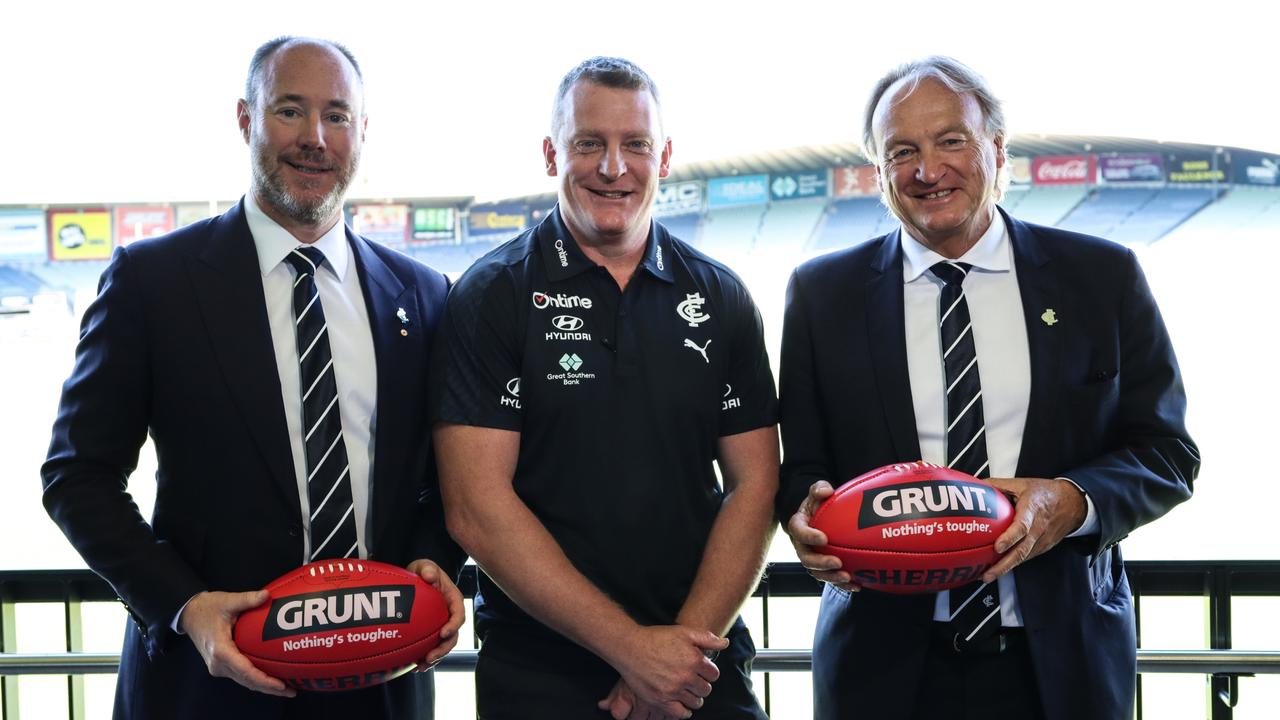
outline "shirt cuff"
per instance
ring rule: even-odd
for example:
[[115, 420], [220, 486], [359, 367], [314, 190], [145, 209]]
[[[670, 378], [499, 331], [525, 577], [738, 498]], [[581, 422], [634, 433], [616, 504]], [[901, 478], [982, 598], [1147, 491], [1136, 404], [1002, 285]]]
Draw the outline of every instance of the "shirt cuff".
[[186, 601], [175, 615], [170, 627], [177, 635], [186, 635], [180, 628], [180, 619], [183, 612], [190, 602], [194, 599], [195, 595], [194, 595]]
[[1086, 517], [1081, 525], [1067, 536], [1071, 538], [1099, 533], [1099, 521], [1096, 509], [1093, 501], [1086, 491], [1077, 483], [1069, 478], [1063, 477], [1059, 477], [1055, 479], [1068, 481], [1079, 490], [1084, 497], [1087, 506]]

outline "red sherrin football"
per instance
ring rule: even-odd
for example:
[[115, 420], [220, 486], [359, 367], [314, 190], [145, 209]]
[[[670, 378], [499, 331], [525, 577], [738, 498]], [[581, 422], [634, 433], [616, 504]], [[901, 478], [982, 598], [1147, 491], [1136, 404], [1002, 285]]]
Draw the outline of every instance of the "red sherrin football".
[[439, 642], [439, 632], [450, 616], [444, 596], [409, 570], [375, 561], [357, 560], [334, 560], [311, 562], [276, 579], [266, 587], [271, 597], [266, 603], [240, 615], [232, 632], [238, 648], [260, 669], [298, 690], [330, 691], [355, 689], [383, 683], [413, 669]]
[[863, 587], [891, 593], [924, 593], [957, 587], [977, 579], [997, 558], [994, 542], [1013, 520], [1013, 508], [1005, 495], [987, 482], [967, 474], [921, 461], [895, 464], [872, 470], [844, 484], [818, 508], [810, 524], [825, 533], [829, 543], [819, 551], [842, 558], [843, 568]]

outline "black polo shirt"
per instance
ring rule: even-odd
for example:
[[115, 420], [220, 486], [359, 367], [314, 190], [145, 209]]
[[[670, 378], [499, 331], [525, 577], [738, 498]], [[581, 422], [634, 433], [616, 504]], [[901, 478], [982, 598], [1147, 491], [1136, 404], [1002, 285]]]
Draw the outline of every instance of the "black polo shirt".
[[[522, 437], [513, 488], [553, 536], [575, 567], [642, 624], [672, 624], [690, 589], [723, 494], [713, 469], [718, 438], [776, 424], [776, 397], [759, 315], [745, 286], [735, 274], [652, 223], [645, 257], [623, 293], [606, 269], [585, 257], [555, 210], [539, 225], [477, 260], [452, 289], [436, 346], [432, 406], [436, 421], [519, 431]], [[483, 575], [475, 613], [480, 633], [499, 624], [549, 632], [526, 615]]]

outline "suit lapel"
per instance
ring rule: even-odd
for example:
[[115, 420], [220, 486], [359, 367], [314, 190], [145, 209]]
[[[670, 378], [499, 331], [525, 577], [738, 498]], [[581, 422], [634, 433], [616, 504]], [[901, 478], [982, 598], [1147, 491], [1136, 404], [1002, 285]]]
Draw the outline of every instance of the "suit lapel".
[[210, 239], [202, 252], [188, 262], [192, 284], [211, 344], [229, 393], [233, 399], [282, 496], [297, 518], [302, 516], [277, 367], [257, 255], [241, 203], [215, 221]]
[[904, 461], [919, 459], [920, 452], [909, 378], [905, 332], [902, 262], [899, 230], [886, 235], [872, 265], [873, 275], [867, 283], [865, 308], [867, 333], [866, 346], [870, 352], [880, 398], [893, 445], [894, 456]]
[[1036, 475], [1044, 472], [1043, 467], [1048, 460], [1045, 449], [1039, 446], [1037, 439], [1053, 436], [1061, 384], [1059, 366], [1062, 329], [1057, 327], [1062, 299], [1058, 277], [1052, 270], [1049, 256], [1042, 244], [1042, 239], [1027, 225], [1010, 217], [1001, 209], [1013, 246], [1018, 285], [1023, 304], [1031, 368], [1031, 389], [1017, 472], [1019, 476]]
[[418, 296], [413, 285], [406, 287], [369, 246], [367, 241], [347, 230], [347, 237], [355, 258], [366, 305], [374, 347], [377, 369], [376, 411], [377, 425], [374, 441], [374, 466], [371, 470], [369, 527], [374, 529], [371, 547], [376, 554], [378, 546], [377, 530], [387, 525], [378, 521], [391, 515], [394, 492], [378, 492], [397, 480], [394, 469], [411, 467], [404, 454], [415, 450], [387, 440], [389, 429], [413, 415], [414, 403], [421, 404], [421, 399], [401, 386], [401, 382], [413, 373], [422, 374], [424, 369], [415, 364], [419, 355], [408, 349], [421, 347], [421, 342], [405, 343], [406, 339], [424, 331], [426, 324], [418, 304]]

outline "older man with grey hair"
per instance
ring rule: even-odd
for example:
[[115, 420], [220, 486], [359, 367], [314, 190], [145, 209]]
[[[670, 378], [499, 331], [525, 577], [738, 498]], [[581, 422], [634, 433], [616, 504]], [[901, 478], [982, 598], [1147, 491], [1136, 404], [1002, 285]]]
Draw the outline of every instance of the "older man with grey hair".
[[[814, 693], [816, 718], [1120, 719], [1132, 717], [1137, 669], [1133, 610], [1118, 541], [1190, 496], [1200, 457], [1184, 426], [1185, 396], [1171, 342], [1133, 252], [1106, 240], [1020, 222], [999, 208], [1008, 137], [1001, 105], [980, 75], [951, 58], [932, 57], [898, 67], [878, 81], [865, 110], [864, 146], [878, 173], [885, 203], [902, 224], [899, 230], [797, 267], [788, 289], [781, 366], [782, 426], [785, 455], [778, 506], [801, 562], [826, 584], [814, 642]], [[819, 552], [827, 537], [809, 524], [815, 510], [836, 485], [881, 465], [920, 459], [986, 478], [1015, 501], [1015, 521], [995, 542], [1001, 557], [977, 582], [948, 592], [901, 596], [861, 587], [836, 558]]]

